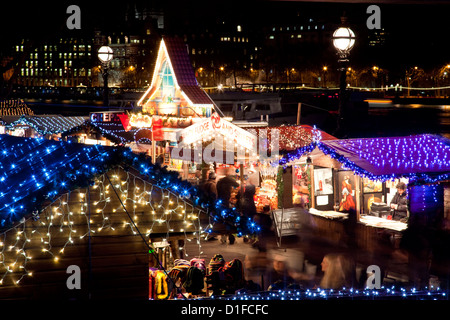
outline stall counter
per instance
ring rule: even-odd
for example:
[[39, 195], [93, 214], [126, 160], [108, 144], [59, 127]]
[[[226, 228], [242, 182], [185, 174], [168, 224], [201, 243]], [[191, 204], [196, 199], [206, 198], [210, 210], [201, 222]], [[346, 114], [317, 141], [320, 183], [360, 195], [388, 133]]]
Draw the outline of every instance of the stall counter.
[[402, 231], [406, 229], [407, 229], [407, 224], [403, 222], [392, 220], [388, 220], [384, 218], [376, 217], [374, 216], [362, 215], [359, 222], [367, 226], [371, 226], [372, 227], [388, 229], [396, 231]]

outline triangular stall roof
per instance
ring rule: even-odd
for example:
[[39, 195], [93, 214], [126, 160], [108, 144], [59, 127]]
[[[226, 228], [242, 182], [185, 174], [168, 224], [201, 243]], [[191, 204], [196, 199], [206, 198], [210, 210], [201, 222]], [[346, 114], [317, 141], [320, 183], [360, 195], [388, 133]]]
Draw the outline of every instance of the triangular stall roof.
[[39, 211], [42, 205], [57, 198], [61, 195], [81, 187], [85, 187], [98, 177], [116, 167], [132, 168], [136, 174], [156, 187], [169, 190], [183, 199], [183, 201], [192, 202], [201, 197], [201, 193], [193, 186], [189, 182], [181, 180], [176, 172], [169, 171], [157, 165], [153, 165], [148, 157], [141, 155], [137, 155], [128, 148], [122, 147], [112, 147], [97, 145], [89, 145], [60, 141], [49, 140], [41, 138], [24, 138], [5, 135], [0, 135], [0, 167], [3, 171], [0, 175], [0, 231], [18, 222], [25, 217], [30, 217], [32, 212]]
[[170, 115], [199, 117], [210, 116], [213, 109], [216, 109], [213, 101], [198, 83], [190, 60], [186, 45], [181, 38], [173, 37], [164, 37], [161, 41], [150, 87], [138, 102], [138, 106], [142, 107], [143, 113], [154, 115]]

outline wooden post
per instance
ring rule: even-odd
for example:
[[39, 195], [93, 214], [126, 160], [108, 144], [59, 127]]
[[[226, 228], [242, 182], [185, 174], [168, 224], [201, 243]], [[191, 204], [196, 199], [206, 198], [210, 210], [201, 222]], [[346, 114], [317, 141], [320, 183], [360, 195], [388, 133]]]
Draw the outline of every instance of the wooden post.
[[311, 179], [311, 200], [310, 204], [311, 208], [315, 208], [315, 194], [314, 189], [315, 191], [314, 182], [314, 166], [311, 164], [309, 167]]
[[356, 221], [358, 221], [360, 220], [360, 216], [364, 206], [363, 192], [360, 191], [363, 190], [363, 180], [360, 176], [356, 176], [356, 189], [355, 193], [356, 205]]
[[292, 174], [293, 176], [292, 166], [290, 166], [286, 168], [286, 172], [283, 172], [283, 184], [284, 186], [282, 202], [283, 200], [283, 208], [292, 208], [293, 206], [293, 196], [292, 189], [293, 179]]
[[299, 103], [298, 103], [297, 118], [297, 125], [300, 125], [301, 111], [301, 105], [303, 104]]
[[[244, 166], [243, 162], [241, 162], [240, 165], [239, 169], [240, 177], [240, 191], [242, 197], [244, 190]], [[245, 160], [241, 160], [243, 161]]]

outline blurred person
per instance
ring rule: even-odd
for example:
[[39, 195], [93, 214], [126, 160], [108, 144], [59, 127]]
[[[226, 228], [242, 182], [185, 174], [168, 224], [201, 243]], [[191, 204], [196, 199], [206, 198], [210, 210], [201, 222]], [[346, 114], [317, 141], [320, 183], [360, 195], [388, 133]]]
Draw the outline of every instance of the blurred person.
[[273, 255], [272, 261], [272, 265], [268, 272], [268, 278], [269, 288], [275, 288], [282, 289], [287, 287], [290, 285], [295, 284], [295, 280], [290, 274], [288, 266], [286, 257], [277, 253]]
[[209, 199], [215, 200], [217, 199], [217, 195], [216, 178], [216, 174], [213, 172], [209, 172], [208, 179], [202, 186], [202, 190], [203, 190]]
[[[230, 208], [230, 199], [232, 191], [232, 188], [235, 188], [239, 186], [239, 184], [231, 175], [227, 175], [219, 180], [216, 185], [217, 195], [217, 199], [222, 201], [222, 205], [226, 208]], [[225, 229], [224, 234], [221, 235], [221, 243], [224, 244], [226, 243], [226, 239], [228, 238], [229, 244], [234, 244], [235, 240], [235, 237], [229, 225], [225, 225]]]
[[231, 175], [227, 175], [219, 180], [216, 185], [217, 194], [217, 198], [221, 200], [223, 205], [227, 208], [231, 207], [230, 206], [230, 199], [232, 191], [232, 188], [235, 188], [239, 186], [239, 184]]
[[321, 264], [321, 269], [324, 273], [320, 283], [319, 287], [323, 289], [341, 289], [344, 287], [351, 288], [357, 285], [356, 274], [356, 269], [354, 261], [349, 257], [345, 255], [341, 254], [328, 254], [325, 255]]
[[248, 218], [253, 219], [257, 212], [257, 211], [255, 203], [254, 198], [256, 191], [256, 190], [255, 186], [251, 185], [246, 185], [242, 197], [239, 197], [239, 201], [237, 203], [236, 207], [241, 213], [244, 217]]
[[258, 213], [254, 216], [254, 220], [256, 224], [260, 227], [260, 231], [257, 233], [257, 237], [256, 242], [252, 245], [260, 251], [265, 252], [267, 249], [267, 243], [268, 239], [272, 234], [271, 230], [272, 224], [271, 214], [271, 210], [270, 206], [266, 205], [263, 209], [263, 213]]
[[245, 273], [247, 275], [247, 279], [256, 283], [260, 284], [261, 288], [265, 288], [265, 282], [267, 282], [267, 277], [268, 267], [270, 264], [270, 260], [268, 256], [266, 251], [254, 251], [248, 253], [245, 257], [244, 261]]

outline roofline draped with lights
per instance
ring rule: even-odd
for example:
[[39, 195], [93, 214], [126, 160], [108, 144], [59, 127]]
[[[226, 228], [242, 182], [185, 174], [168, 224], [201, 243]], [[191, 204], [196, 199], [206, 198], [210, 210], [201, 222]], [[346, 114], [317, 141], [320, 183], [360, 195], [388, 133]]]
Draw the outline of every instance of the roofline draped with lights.
[[312, 152], [317, 148], [326, 155], [338, 161], [345, 168], [351, 170], [360, 176], [375, 180], [385, 181], [400, 178], [409, 178], [411, 183], [419, 184], [434, 183], [450, 179], [450, 141], [442, 136], [426, 134], [401, 137], [392, 137], [315, 141], [308, 145], [286, 154], [280, 159], [279, 164], [285, 166], [289, 165], [304, 156]]

